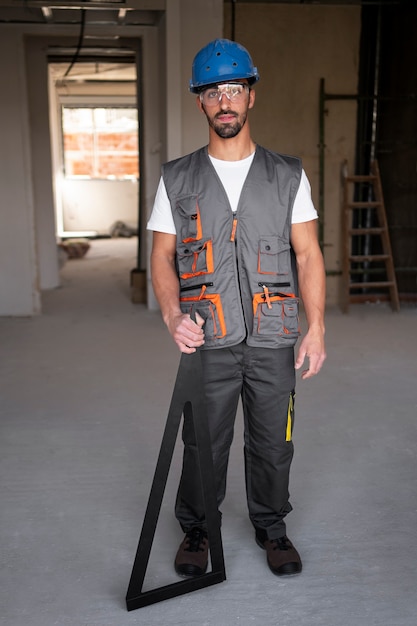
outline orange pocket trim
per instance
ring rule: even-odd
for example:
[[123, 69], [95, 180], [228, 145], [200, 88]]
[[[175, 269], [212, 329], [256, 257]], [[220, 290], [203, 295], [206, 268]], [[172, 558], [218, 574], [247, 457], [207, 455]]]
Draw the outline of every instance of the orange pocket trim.
[[[192, 272], [180, 274], [182, 279], [187, 279], [201, 275], [213, 273], [214, 269], [213, 254], [212, 240], [208, 240], [198, 251], [193, 252], [193, 257]], [[206, 270], [195, 272], [199, 255], [204, 248], [206, 252]]]
[[226, 334], [226, 327], [221, 299], [220, 294], [206, 294], [204, 289], [198, 296], [181, 297], [180, 302], [187, 302], [194, 303], [203, 300], [207, 300], [214, 305], [217, 314], [218, 322], [218, 326], [216, 319], [215, 314], [213, 310], [210, 311], [212, 319], [214, 332], [214, 337], [217, 339], [223, 338]]
[[268, 294], [268, 296], [263, 292], [254, 294], [253, 299], [253, 314], [255, 315], [259, 304], [268, 303], [268, 308], [270, 308], [270, 303], [273, 302], [284, 301], [290, 298], [296, 299], [295, 294], [290, 293], [285, 295], [285, 297], [281, 296], [273, 295]]

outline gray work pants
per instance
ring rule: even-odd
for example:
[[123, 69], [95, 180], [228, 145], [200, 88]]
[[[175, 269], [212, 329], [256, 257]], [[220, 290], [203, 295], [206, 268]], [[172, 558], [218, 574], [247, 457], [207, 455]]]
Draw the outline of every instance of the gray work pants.
[[[232, 443], [236, 410], [241, 396], [244, 416], [244, 452], [247, 501], [250, 519], [261, 540], [278, 538], [286, 534], [284, 518], [291, 510], [288, 488], [290, 466], [293, 455], [293, 444], [291, 440], [295, 378], [293, 348], [274, 349], [249, 347], [245, 342], [233, 347], [201, 351], [205, 399], [211, 440], [218, 507], [224, 499], [226, 490], [226, 478], [230, 447]], [[198, 459], [193, 425], [184, 419], [183, 432], [184, 452], [182, 473], [176, 501], [176, 515], [185, 533], [194, 526], [204, 526], [205, 515], [198, 466]]]

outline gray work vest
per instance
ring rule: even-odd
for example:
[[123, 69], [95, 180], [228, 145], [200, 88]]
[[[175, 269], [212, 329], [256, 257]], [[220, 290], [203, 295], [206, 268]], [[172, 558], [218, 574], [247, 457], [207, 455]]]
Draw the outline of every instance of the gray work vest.
[[272, 348], [293, 346], [299, 335], [298, 310], [298, 291], [294, 257], [290, 241], [292, 207], [300, 182], [302, 169], [300, 159], [277, 154], [258, 146], [251, 166], [244, 184], [236, 213], [232, 212], [225, 190], [208, 156], [207, 147], [164, 165], [162, 173], [171, 207], [177, 235], [176, 260], [180, 284], [180, 304], [183, 311], [191, 314], [196, 310], [204, 318], [205, 343], [203, 348], [218, 348], [235, 345], [246, 339], [248, 345]]

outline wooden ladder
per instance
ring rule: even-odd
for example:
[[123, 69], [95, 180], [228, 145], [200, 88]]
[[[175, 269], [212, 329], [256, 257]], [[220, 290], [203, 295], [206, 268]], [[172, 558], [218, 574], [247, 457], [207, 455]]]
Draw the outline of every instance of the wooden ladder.
[[342, 307], [344, 312], [348, 311], [350, 303], [385, 301], [390, 301], [393, 310], [398, 312], [400, 305], [385, 208], [378, 164], [376, 160], [371, 163], [371, 175], [349, 175], [345, 163], [342, 172], [343, 190], [343, 302]]

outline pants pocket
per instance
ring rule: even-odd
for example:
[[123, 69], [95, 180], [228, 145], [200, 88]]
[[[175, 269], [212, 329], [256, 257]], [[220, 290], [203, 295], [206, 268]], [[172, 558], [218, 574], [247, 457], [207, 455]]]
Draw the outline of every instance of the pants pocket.
[[255, 294], [253, 298], [253, 312], [254, 316], [253, 323], [253, 335], [273, 335], [286, 336], [290, 338], [298, 337], [300, 333], [298, 309], [298, 299], [294, 294], [282, 295], [274, 295], [263, 292]]
[[226, 327], [220, 294], [208, 294], [203, 291], [199, 295], [193, 296], [180, 296], [180, 302], [181, 310], [185, 313], [191, 314], [197, 311], [204, 320], [204, 331], [206, 340], [223, 338], [226, 334]]
[[180, 277], [183, 279], [188, 279], [197, 276], [212, 273], [214, 270], [212, 244], [212, 240], [208, 240], [204, 242], [192, 242], [179, 244], [177, 248], [177, 260]]

